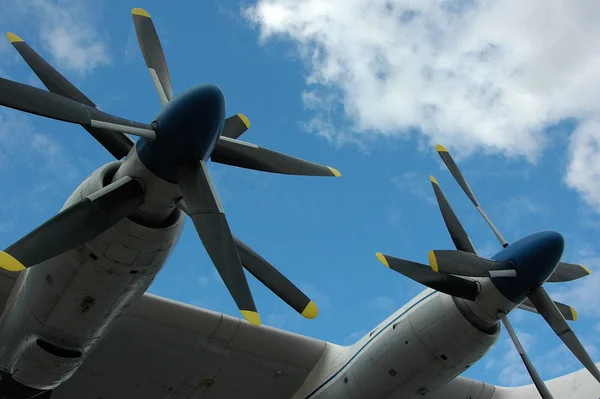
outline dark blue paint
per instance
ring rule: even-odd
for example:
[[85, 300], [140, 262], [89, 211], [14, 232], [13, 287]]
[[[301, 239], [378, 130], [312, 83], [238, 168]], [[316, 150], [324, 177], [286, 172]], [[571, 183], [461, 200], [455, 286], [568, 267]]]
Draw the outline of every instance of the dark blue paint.
[[198, 85], [188, 89], [171, 100], [158, 114], [152, 124], [157, 127], [156, 139], [152, 141], [141, 138], [136, 145], [137, 154], [146, 167], [157, 176], [172, 183], [176, 183], [176, 171], [183, 164], [189, 164], [202, 160], [206, 161], [210, 156], [224, 126], [226, 107], [223, 92], [216, 85]]
[[492, 283], [506, 298], [515, 303], [521, 303], [531, 291], [544, 283], [554, 271], [561, 258], [564, 248], [564, 240], [561, 234], [551, 231], [542, 231], [525, 237], [511, 244], [491, 258], [498, 261], [508, 261], [514, 264], [517, 273], [517, 277], [497, 277], [491, 279]]
[[319, 391], [331, 381], [336, 378], [339, 374], [343, 372], [350, 363], [372, 342], [381, 334], [400, 319], [404, 315], [418, 305], [436, 293], [438, 291], [433, 291], [422, 298], [412, 305], [407, 309], [396, 317], [375, 334], [353, 355], [346, 363], [322, 383], [304, 399], [309, 399], [319, 392]]

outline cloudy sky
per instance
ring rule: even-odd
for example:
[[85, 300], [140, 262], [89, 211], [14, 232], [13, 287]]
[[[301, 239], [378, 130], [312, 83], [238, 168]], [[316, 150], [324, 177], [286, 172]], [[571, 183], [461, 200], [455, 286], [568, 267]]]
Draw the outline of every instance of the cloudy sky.
[[[590, 1], [480, 1], [268, 0], [251, 1], [223, 0], [167, 7], [163, 2], [149, 1], [142, 5], [152, 14], [168, 60], [175, 94], [197, 83], [215, 82], [225, 91], [229, 114], [244, 112], [253, 123], [244, 140], [340, 169], [341, 179], [311, 178], [270, 175], [211, 164], [210, 169], [234, 232], [305, 290], [320, 306], [318, 319], [305, 321], [253, 279], [251, 284], [264, 323], [342, 344], [352, 343], [423, 288], [383, 267], [373, 255], [378, 251], [426, 263], [429, 248], [452, 248], [429, 184], [429, 174], [435, 175], [480, 252], [491, 257], [500, 246], [432, 149], [439, 142], [452, 152], [491, 219], [510, 242], [537, 230], [552, 229], [561, 232], [567, 241], [563, 260], [585, 264], [598, 273], [578, 282], [547, 285], [554, 299], [575, 306], [581, 318], [572, 325], [595, 360], [600, 362], [600, 294], [600, 247], [596, 239], [600, 229], [600, 90], [599, 3]], [[17, 33], [105, 111], [140, 121], [150, 121], [161, 107], [137, 44], [129, 10], [141, 4], [125, 1], [25, 0], [18, 2], [1, 0], [0, 29]], [[1, 109], [0, 121], [0, 245], [7, 246], [53, 215], [85, 176], [112, 158], [82, 128]], [[150, 291], [157, 294], [237, 316], [237, 311], [189, 222], [179, 245]], [[581, 368], [539, 316], [517, 311], [510, 318], [544, 379]], [[494, 349], [466, 375], [504, 386], [529, 383], [528, 377], [504, 331]], [[0, 76], [42, 87], [7, 40], [0, 40]]]

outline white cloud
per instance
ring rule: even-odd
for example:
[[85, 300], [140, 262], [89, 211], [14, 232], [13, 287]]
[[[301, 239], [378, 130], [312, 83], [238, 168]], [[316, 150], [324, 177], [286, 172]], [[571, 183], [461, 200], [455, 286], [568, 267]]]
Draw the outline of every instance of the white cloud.
[[[334, 142], [370, 137], [380, 134], [397, 137], [419, 132], [421, 140], [444, 143], [462, 155], [480, 150], [525, 158], [533, 162], [549, 141], [544, 129], [566, 118], [574, 118], [582, 123], [571, 139], [571, 162], [566, 179], [569, 186], [581, 192], [585, 200], [600, 210], [600, 190], [592, 185], [600, 173], [600, 151], [596, 145], [598, 135], [596, 123], [600, 109], [600, 48], [596, 43], [600, 28], [596, 20], [600, 10], [600, 3], [590, 0], [566, 3], [558, 0], [539, 0], [523, 2], [514, 0], [449, 2], [440, 0], [424, 2], [404, 0], [260, 0], [246, 11], [246, 15], [260, 27], [263, 41], [276, 36], [296, 41], [309, 70], [308, 88], [303, 97], [308, 107], [316, 111], [311, 127]], [[354, 132], [349, 135], [333, 127], [331, 114], [335, 104], [340, 104]]]
[[52, 57], [51, 61], [57, 69], [65, 69], [84, 74], [95, 68], [105, 65], [110, 64], [111, 60], [108, 50], [106, 40], [98, 31], [95, 26], [99, 22], [94, 19], [99, 15], [93, 3], [68, 0], [47, 1], [43, 0], [23, 0], [16, 2], [1, 1], [0, 5], [3, 9], [4, 17], [0, 18], [0, 23], [4, 29], [22, 36], [25, 41], [31, 43], [34, 38], [29, 38], [19, 31], [24, 27], [35, 26], [43, 45], [43, 49], [37, 48], [39, 52], [49, 52]]
[[600, 178], [600, 164], [599, 160], [600, 150], [600, 122], [597, 120], [589, 120], [579, 126], [573, 134], [571, 140], [569, 151], [570, 159], [566, 177], [566, 181], [567, 185], [576, 190], [582, 195], [584, 199], [598, 211], [600, 211], [600, 187], [597, 183]]

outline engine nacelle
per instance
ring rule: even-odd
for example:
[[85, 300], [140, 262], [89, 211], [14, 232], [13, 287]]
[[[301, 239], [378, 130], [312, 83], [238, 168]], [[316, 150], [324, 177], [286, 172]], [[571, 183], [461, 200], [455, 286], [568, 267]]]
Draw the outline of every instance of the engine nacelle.
[[[465, 318], [457, 307], [452, 297], [432, 290], [427, 290], [381, 324], [367, 336], [345, 350], [335, 361], [337, 371], [328, 376], [322, 374], [323, 365], [317, 366], [307, 379], [304, 386], [293, 398], [303, 398], [308, 396], [312, 399], [346, 398], [360, 399], [367, 398], [406, 398], [417, 397], [436, 390], [463, 372], [488, 352], [498, 339], [500, 328], [498, 324], [486, 331], [482, 331]], [[319, 380], [327, 382], [312, 392], [309, 386], [319, 384]]]
[[[24, 271], [14, 289], [19, 291], [7, 306], [8, 310], [0, 327], [0, 370], [9, 375], [16, 381], [28, 387], [43, 390], [52, 389], [70, 377], [80, 366], [89, 352], [125, 310], [146, 291], [164, 264], [179, 238], [184, 222], [184, 214], [176, 208], [169, 217], [158, 226], [146, 226], [127, 218], [84, 245], [69, 251]], [[77, 202], [109, 184], [122, 162], [112, 162], [98, 169], [79, 186], [66, 202], [63, 209]]]

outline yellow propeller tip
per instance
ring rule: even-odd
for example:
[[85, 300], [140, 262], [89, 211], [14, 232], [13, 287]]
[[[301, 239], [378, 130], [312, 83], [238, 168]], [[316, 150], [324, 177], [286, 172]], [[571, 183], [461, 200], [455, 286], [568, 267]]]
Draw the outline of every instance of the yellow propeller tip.
[[448, 152], [446, 148], [442, 145], [441, 144], [437, 144], [435, 147], [436, 151], [439, 152]]
[[576, 311], [573, 307], [570, 308], [572, 315], [573, 321], [576, 321], [578, 319], [578, 315]]
[[592, 274], [591, 270], [587, 267], [582, 265], [581, 266], [588, 274], [588, 275]]
[[430, 266], [434, 272], [439, 272], [439, 269], [436, 257], [435, 258], [435, 254], [433, 250], [430, 250], [428, 255], [428, 259]]
[[9, 32], [7, 32], [6, 35], [8, 39], [11, 43], [19, 42], [23, 42], [23, 39], [21, 38], [17, 35], [13, 33]]
[[301, 315], [308, 319], [313, 319], [317, 317], [318, 313], [318, 308], [315, 303], [311, 300], [302, 312]]
[[151, 18], [150, 14], [145, 10], [141, 8], [133, 8], [132, 11], [132, 15], [137, 15], [149, 18]]
[[253, 325], [257, 326], [261, 326], [261, 321], [260, 317], [258, 313], [254, 311], [240, 310], [242, 311], [240, 311], [244, 318]]
[[438, 185], [439, 185], [437, 181], [434, 176], [430, 175], [430, 181], [435, 184]]
[[390, 267], [388, 262], [384, 255], [382, 253], [378, 252], [376, 252], [376, 256], [379, 261], [384, 265], [389, 268]]
[[248, 118], [243, 114], [239, 113], [241, 114], [237, 114], [237, 115], [242, 121], [248, 130], [250, 127], [250, 122]]
[[327, 167], [335, 177], [340, 177], [341, 175], [341, 174], [337, 169], [327, 166]]
[[0, 251], [0, 267], [8, 271], [18, 272], [19, 271], [25, 270], [25, 266], [19, 261], [11, 255], [4, 251]]

